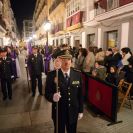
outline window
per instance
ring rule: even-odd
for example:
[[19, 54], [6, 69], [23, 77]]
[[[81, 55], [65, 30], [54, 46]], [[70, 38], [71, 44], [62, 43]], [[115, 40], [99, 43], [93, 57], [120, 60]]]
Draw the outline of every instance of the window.
[[63, 39], [60, 39], [60, 45], [64, 44], [63, 43]]
[[118, 31], [116, 29], [115, 31], [111, 31], [107, 32], [107, 48], [111, 48], [117, 45], [118, 39]]
[[91, 46], [95, 46], [95, 34], [88, 34], [87, 37], [87, 47]]
[[70, 15], [76, 14], [74, 13], [80, 10], [80, 4], [81, 4], [79, 0], [72, 0], [67, 6], [67, 11], [66, 9], [67, 13], [67, 17], [72, 16]]

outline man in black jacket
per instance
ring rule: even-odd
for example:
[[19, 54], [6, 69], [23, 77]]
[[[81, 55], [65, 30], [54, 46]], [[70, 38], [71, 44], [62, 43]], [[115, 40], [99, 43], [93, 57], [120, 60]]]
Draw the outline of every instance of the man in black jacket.
[[[55, 133], [65, 133], [65, 127], [67, 131], [67, 133], [76, 133], [77, 125], [77, 120], [82, 118], [83, 116], [83, 103], [82, 88], [82, 84], [81, 73], [78, 71], [72, 68], [71, 69], [72, 60], [71, 62], [72, 56], [69, 50], [64, 50], [60, 53], [59, 57], [61, 60], [61, 69], [58, 70], [58, 77], [57, 79], [56, 71], [49, 72], [46, 80], [45, 95], [46, 99], [51, 102], [52, 102], [52, 118], [54, 123], [55, 129]], [[56, 121], [57, 113], [56, 115], [57, 108], [56, 104], [57, 104], [58, 101], [58, 132], [56, 132], [57, 125]], [[59, 92], [57, 92], [56, 87], [57, 80], [58, 78]]]
[[1, 56], [0, 61], [0, 73], [1, 85], [3, 96], [3, 100], [6, 100], [7, 99], [7, 95], [11, 101], [12, 97], [12, 82], [11, 77], [13, 77], [12, 61], [13, 60], [9, 57], [7, 57], [7, 49], [5, 48], [1, 48], [0, 52]]
[[33, 54], [29, 55], [28, 60], [27, 62], [30, 76], [31, 80], [32, 90], [32, 95], [34, 98], [35, 94], [36, 84], [36, 80], [38, 80], [38, 89], [41, 96], [42, 94], [42, 72], [44, 72], [43, 62], [42, 55], [38, 54], [37, 50], [39, 49], [35, 46], [33, 46], [32, 49], [32, 53]]

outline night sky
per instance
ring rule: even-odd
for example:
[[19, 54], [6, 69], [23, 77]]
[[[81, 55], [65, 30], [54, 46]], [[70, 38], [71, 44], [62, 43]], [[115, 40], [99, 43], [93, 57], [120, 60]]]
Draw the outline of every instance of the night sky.
[[25, 19], [29, 19], [33, 17], [33, 14], [35, 6], [37, 0], [9, 0], [11, 1], [11, 5], [16, 19], [17, 21], [18, 28], [21, 35], [23, 25], [21, 24], [23, 24], [23, 20]]

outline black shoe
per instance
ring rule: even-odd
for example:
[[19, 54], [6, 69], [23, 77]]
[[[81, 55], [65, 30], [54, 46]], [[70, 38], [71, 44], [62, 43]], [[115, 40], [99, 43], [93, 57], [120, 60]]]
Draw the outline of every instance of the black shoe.
[[35, 94], [32, 94], [32, 97], [35, 97]]
[[133, 100], [133, 96], [129, 96], [128, 99], [129, 100]]
[[42, 92], [41, 94], [40, 92], [40, 96], [43, 96]]
[[13, 97], [9, 96], [9, 100], [12, 100], [12, 98]]
[[7, 98], [8, 97], [3, 97], [3, 101], [5, 101]]

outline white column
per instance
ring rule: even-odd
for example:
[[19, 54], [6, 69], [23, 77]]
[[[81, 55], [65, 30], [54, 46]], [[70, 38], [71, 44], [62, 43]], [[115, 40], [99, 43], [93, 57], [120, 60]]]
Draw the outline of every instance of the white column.
[[84, 32], [82, 32], [82, 43], [81, 43], [83, 48], [87, 47], [86, 46], [86, 33]]
[[63, 44], [66, 44], [67, 43], [67, 39], [64, 35], [63, 40]]
[[61, 40], [60, 39], [62, 38], [58, 37], [58, 44], [61, 45]]
[[121, 48], [126, 47], [128, 47], [128, 43], [129, 31], [129, 22], [124, 23], [122, 24], [121, 37]]
[[102, 47], [101, 46], [101, 42], [102, 38], [101, 40], [102, 34], [102, 29], [100, 28], [98, 28], [98, 48]]
[[74, 45], [74, 37], [75, 36], [71, 35], [70, 42], [71, 44], [69, 45], [73, 47]]

